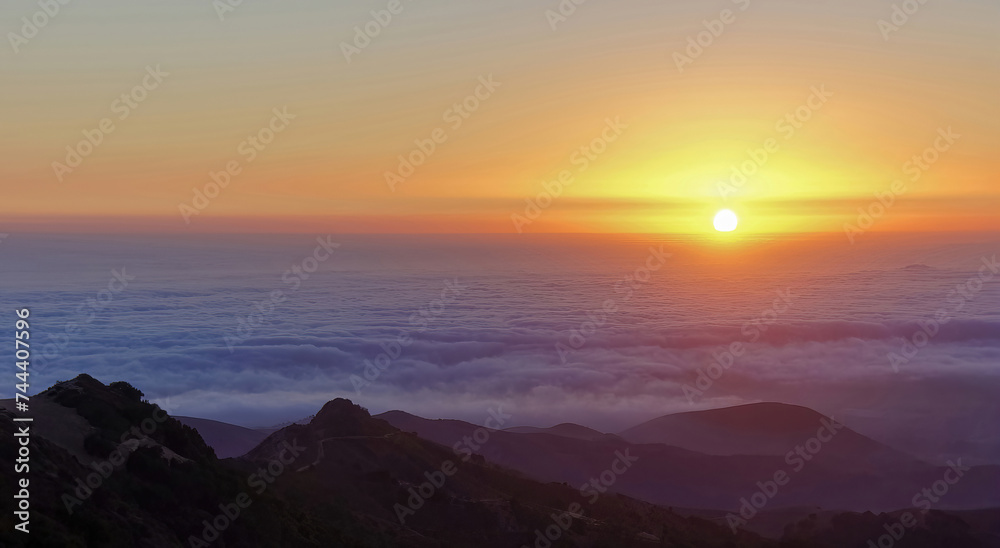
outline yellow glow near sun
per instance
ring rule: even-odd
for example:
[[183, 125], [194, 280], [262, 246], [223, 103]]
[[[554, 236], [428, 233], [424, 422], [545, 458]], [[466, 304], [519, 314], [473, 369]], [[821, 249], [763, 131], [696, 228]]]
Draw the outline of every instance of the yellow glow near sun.
[[737, 215], [732, 211], [728, 209], [724, 209], [719, 211], [715, 216], [713, 223], [716, 230], [722, 232], [730, 232], [736, 229], [738, 222]]

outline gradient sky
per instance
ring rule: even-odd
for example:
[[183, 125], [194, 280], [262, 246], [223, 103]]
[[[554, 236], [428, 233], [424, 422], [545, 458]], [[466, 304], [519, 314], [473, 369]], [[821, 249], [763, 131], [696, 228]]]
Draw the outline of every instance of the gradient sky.
[[[726, 206], [738, 211], [745, 232], [838, 231], [898, 179], [908, 187], [873, 230], [997, 230], [1000, 60], [1000, 3], [984, 0], [929, 0], [885, 41], [877, 23], [893, 14], [889, 0], [751, 0], [744, 10], [734, 1], [588, 1], [553, 30], [545, 15], [558, 1], [459, 2], [439, 0], [403, 1], [403, 10], [348, 64], [341, 47], [386, 1], [289, 2], [246, 1], [220, 19], [209, 0], [134, 1], [79, 0], [66, 6], [15, 54], [10, 38], [38, 8], [31, 1], [0, 5], [0, 26], [8, 40], [2, 51], [0, 163], [0, 230], [284, 231], [325, 229], [346, 232], [515, 232], [511, 217], [563, 170], [573, 170], [575, 180], [525, 232], [708, 232], [713, 212]], [[116, 128], [79, 167], [59, 181], [51, 166], [104, 118], [112, 118]], [[438, 127], [448, 138], [416, 173], [390, 191], [384, 174]], [[244, 171], [188, 225], [179, 214], [179, 207], [235, 159]], [[672, 57], [725, 8], [733, 10], [736, 19], [681, 73]], [[252, 163], [237, 151], [241, 141], [267, 125], [276, 106], [297, 116]], [[742, 187], [724, 199], [717, 185], [771, 137], [780, 147]], [[450, 106], [474, 92], [479, 77], [491, 75], [501, 86], [456, 129], [443, 119]], [[113, 101], [141, 82], [149, 65], [170, 73], [123, 121], [112, 110]], [[609, 117], [629, 126], [583, 172], [571, 161], [573, 151], [600, 136]], [[777, 121], [806, 103], [815, 85], [834, 93], [791, 137], [775, 129]], [[949, 127], [961, 136], [918, 180], [905, 165]]]

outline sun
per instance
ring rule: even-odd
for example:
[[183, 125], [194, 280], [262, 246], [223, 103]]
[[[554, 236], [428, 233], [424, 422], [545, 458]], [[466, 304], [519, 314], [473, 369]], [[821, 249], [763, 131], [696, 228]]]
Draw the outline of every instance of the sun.
[[713, 223], [716, 230], [722, 232], [730, 232], [736, 230], [738, 223], [738, 219], [736, 214], [732, 211], [728, 209], [722, 209], [715, 216]]

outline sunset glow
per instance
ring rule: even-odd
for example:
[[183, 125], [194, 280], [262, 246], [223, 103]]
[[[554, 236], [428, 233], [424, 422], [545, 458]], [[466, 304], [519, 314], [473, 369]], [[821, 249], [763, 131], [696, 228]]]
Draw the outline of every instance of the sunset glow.
[[[888, 17], [889, 7], [856, 0], [838, 3], [819, 27], [816, 14], [789, 0], [766, 3], [732, 2], [737, 19], [690, 64], [675, 61], [719, 11], [697, 2], [588, 3], [554, 31], [535, 3], [515, 2], [501, 11], [460, 9], [441, 1], [407, 7], [373, 43], [346, 59], [343, 46], [371, 16], [365, 5], [242, 6], [219, 22], [212, 8], [195, 2], [151, 7], [164, 15], [147, 21], [101, 1], [72, 26], [50, 26], [17, 53], [5, 50], [5, 96], [7, 128], [1, 143], [11, 161], [0, 165], [1, 184], [19, 187], [0, 206], [6, 228], [32, 226], [32, 219], [58, 217], [77, 229], [100, 231], [119, 225], [142, 231], [198, 232], [271, 230], [306, 231], [317, 225], [345, 232], [517, 232], [511, 215], [519, 215], [565, 171], [573, 181], [523, 232], [713, 232], [703, 220], [723, 198], [753, 213], [740, 227], [741, 232], [838, 232], [897, 180], [905, 188], [873, 231], [996, 229], [998, 126], [995, 93], [1000, 85], [994, 4], [944, 1], [921, 7], [921, 14], [884, 40], [876, 21]], [[241, 172], [205, 208], [185, 217], [184, 206], [195, 209], [233, 161]], [[483, 26], [483, 32], [429, 41], [422, 38], [443, 33], [459, 21], [466, 30]], [[122, 34], [143, 24], [142, 40], [122, 51]], [[274, 54], [285, 43], [295, 43], [295, 55]], [[100, 126], [114, 127], [93, 147]], [[333, 20], [345, 22], [337, 34], [325, 27]], [[940, 27], [954, 29], [947, 40], [940, 40]], [[523, 63], [529, 47], [537, 62]]]

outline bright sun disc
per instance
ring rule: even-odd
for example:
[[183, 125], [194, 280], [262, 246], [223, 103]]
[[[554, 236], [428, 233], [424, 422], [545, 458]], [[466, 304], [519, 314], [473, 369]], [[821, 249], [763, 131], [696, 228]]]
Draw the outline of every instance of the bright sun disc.
[[718, 212], [715, 217], [713, 223], [716, 230], [722, 232], [730, 232], [736, 229], [738, 223], [738, 219], [735, 213], [727, 208]]

